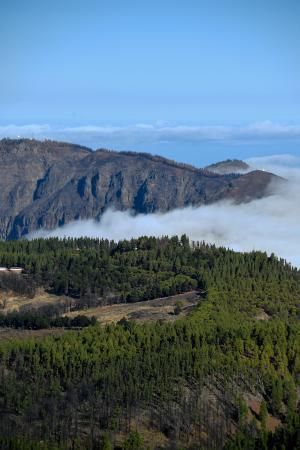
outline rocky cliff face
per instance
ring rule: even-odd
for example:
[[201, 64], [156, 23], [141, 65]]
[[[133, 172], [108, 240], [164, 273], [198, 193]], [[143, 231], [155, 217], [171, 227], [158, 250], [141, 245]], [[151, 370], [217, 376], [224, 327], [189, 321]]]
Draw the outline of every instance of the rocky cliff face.
[[52, 229], [77, 219], [94, 218], [98, 220], [106, 209], [112, 207], [118, 210], [130, 209], [138, 213], [148, 213], [158, 211], [166, 211], [191, 205], [195, 206], [212, 203], [224, 199], [231, 199], [237, 202], [245, 202], [268, 195], [270, 182], [279, 178], [267, 172], [254, 171], [244, 175], [221, 175], [146, 154], [100, 150], [94, 152], [86, 148], [70, 144], [48, 141], [41, 142], [33, 140], [5, 140], [0, 141], [0, 239], [15, 239], [40, 228]]

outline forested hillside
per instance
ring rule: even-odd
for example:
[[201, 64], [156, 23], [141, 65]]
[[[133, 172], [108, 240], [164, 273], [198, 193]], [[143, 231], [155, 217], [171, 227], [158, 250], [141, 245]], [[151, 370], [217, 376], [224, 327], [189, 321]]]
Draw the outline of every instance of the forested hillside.
[[[82, 302], [137, 301], [198, 289], [202, 296], [198, 308], [188, 316], [171, 323], [158, 322], [139, 325], [124, 319], [116, 324], [102, 327], [95, 323], [80, 331], [69, 331], [60, 336], [0, 342], [0, 367], [1, 449], [108, 449], [112, 448], [139, 449], [169, 448], [174, 449], [299, 449], [300, 313], [300, 272], [284, 261], [260, 252], [240, 253], [200, 243], [192, 245], [184, 235], [180, 238], [142, 238], [118, 243], [101, 240], [48, 240], [0, 242], [0, 265], [25, 267], [24, 282], [26, 286], [42, 286], [58, 294], [66, 294]], [[11, 277], [11, 283], [23, 290], [21, 279]], [[7, 273], [1, 277], [2, 287], [9, 282]]]
[[0, 288], [13, 289], [30, 296], [39, 285], [58, 295], [63, 294], [77, 299], [78, 308], [95, 304], [141, 301], [188, 291], [196, 288], [205, 292], [209, 287], [212, 298], [214, 289], [218, 296], [230, 300], [231, 306], [249, 313], [262, 308], [269, 314], [285, 317], [297, 315], [300, 298], [300, 272], [284, 261], [261, 252], [239, 253], [198, 242], [190, 242], [186, 236], [156, 239], [148, 237], [117, 242], [105, 240], [84, 238], [59, 240], [55, 238], [6, 242], [0, 242], [0, 266], [19, 266], [25, 269], [25, 276], [8, 276], [0, 273]]

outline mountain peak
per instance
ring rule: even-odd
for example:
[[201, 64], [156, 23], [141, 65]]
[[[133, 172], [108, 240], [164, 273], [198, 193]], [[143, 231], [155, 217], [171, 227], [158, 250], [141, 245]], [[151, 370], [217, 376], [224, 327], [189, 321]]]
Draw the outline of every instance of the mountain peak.
[[247, 172], [251, 170], [251, 167], [245, 162], [241, 160], [235, 159], [226, 159], [228, 160], [221, 161], [210, 165], [206, 167], [207, 170], [220, 174], [243, 173]]

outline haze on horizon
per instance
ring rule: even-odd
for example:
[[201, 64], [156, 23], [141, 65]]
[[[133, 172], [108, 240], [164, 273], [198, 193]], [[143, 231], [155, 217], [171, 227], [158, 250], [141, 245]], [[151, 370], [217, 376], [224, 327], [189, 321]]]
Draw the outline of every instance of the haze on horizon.
[[300, 5], [297, 0], [280, 1], [276, 0], [235, 2], [230, 0], [162, 2], [109, 1], [73, 0], [46, 2], [13, 0], [1, 2], [0, 11], [2, 22], [0, 33], [0, 46], [3, 62], [0, 77], [0, 136], [13, 137], [59, 138], [88, 145], [94, 148], [104, 147], [151, 152], [199, 166], [228, 157], [247, 158], [253, 156], [288, 153], [300, 155], [300, 83], [299, 79]]

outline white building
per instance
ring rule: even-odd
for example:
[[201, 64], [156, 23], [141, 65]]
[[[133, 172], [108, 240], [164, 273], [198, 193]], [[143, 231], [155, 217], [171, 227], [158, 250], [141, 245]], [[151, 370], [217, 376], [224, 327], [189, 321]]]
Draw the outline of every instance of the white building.
[[21, 274], [23, 272], [23, 268], [19, 267], [12, 267], [8, 270], [11, 272], [17, 274]]

